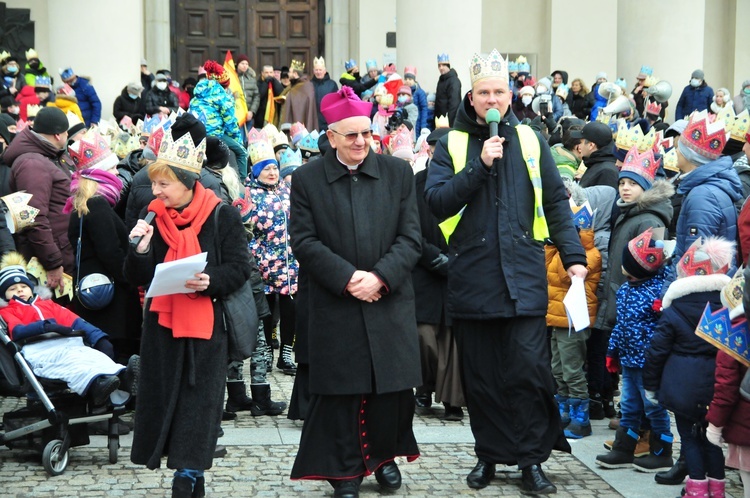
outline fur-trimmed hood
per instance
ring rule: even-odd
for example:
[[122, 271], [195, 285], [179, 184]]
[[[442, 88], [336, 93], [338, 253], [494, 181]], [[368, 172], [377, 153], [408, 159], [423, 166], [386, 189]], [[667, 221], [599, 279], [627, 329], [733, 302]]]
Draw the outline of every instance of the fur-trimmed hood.
[[730, 282], [731, 278], [725, 274], [713, 274], [709, 275], [695, 275], [677, 279], [669, 286], [662, 300], [662, 309], [668, 308], [674, 300], [694, 293], [703, 292], [720, 291]]
[[648, 208], [661, 202], [665, 199], [669, 199], [675, 194], [675, 189], [672, 184], [665, 180], [658, 180], [653, 183], [652, 188], [644, 192], [636, 202], [637, 205], [643, 209]]

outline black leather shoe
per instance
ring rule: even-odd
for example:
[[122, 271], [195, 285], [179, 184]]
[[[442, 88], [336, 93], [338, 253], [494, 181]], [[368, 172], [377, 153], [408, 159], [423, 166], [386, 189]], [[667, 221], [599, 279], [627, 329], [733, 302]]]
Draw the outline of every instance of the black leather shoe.
[[355, 479], [356, 480], [349, 480], [339, 481], [335, 483], [334, 498], [359, 498], [359, 490], [360, 484], [359, 480]]
[[670, 470], [663, 472], [655, 473], [655, 479], [656, 483], [664, 485], [680, 485], [688, 474], [686, 462], [682, 454], [680, 456]]
[[421, 393], [415, 394], [415, 404], [417, 408], [422, 409], [429, 409], [432, 404], [432, 393], [427, 392], [425, 393]]
[[398, 490], [401, 486], [402, 480], [399, 468], [395, 462], [389, 462], [378, 468], [375, 472], [375, 477], [379, 485], [387, 490]]
[[495, 476], [495, 464], [492, 464], [479, 460], [471, 472], [467, 475], [467, 483], [470, 488], [477, 489], [485, 488]]
[[557, 488], [547, 479], [540, 465], [535, 464], [522, 469], [522, 493], [528, 495], [534, 495], [553, 494], [557, 492]]

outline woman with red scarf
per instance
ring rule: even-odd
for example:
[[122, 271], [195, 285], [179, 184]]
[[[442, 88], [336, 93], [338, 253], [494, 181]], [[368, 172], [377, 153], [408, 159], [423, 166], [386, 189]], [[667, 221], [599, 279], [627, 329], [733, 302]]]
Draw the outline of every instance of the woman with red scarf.
[[205, 496], [203, 472], [211, 467], [221, 421], [227, 368], [227, 336], [223, 323], [220, 299], [240, 288], [250, 275], [250, 266], [244, 229], [237, 209], [221, 203], [217, 196], [197, 182], [205, 153], [205, 128], [194, 116], [186, 114], [177, 119], [163, 140], [157, 160], [148, 170], [155, 198], [146, 209], [156, 214], [153, 226], [140, 219], [130, 233], [130, 238], [142, 237], [137, 246], [130, 249], [125, 262], [125, 273], [133, 285], [146, 285], [152, 280], [156, 264], [207, 252], [207, 264], [204, 270], [185, 282], [186, 293], [154, 297], [146, 300], [141, 351], [141, 374], [138, 392], [131, 461], [154, 469], [159, 468], [162, 455], [167, 455], [167, 467], [175, 470], [171, 497]]

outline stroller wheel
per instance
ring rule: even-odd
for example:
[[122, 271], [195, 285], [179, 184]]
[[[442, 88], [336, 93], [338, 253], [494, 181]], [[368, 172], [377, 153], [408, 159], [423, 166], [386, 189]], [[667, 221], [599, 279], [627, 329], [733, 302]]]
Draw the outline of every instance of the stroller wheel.
[[118, 460], [118, 456], [119, 442], [118, 438], [108, 438], [109, 462], [112, 464], [116, 464]]
[[52, 476], [61, 475], [66, 469], [68, 462], [68, 452], [60, 453], [64, 442], [56, 439], [49, 442], [44, 448], [42, 456], [42, 463], [46, 472]]

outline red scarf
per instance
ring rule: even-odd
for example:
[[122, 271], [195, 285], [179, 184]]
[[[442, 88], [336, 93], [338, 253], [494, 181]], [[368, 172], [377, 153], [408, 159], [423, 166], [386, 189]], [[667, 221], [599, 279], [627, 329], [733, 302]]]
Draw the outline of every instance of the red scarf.
[[[167, 208], [161, 200], [155, 199], [150, 203], [148, 209], [156, 214], [156, 225], [161, 236], [168, 246], [164, 262], [168, 262], [198, 254], [203, 252], [197, 238], [203, 225], [213, 212], [214, 208], [220, 203], [220, 199], [211, 191], [204, 188], [200, 183], [195, 183], [193, 200], [181, 212], [171, 208]], [[150, 310], [159, 314], [158, 322], [161, 326], [171, 329], [174, 338], [195, 338], [208, 340], [212, 336], [214, 321], [213, 305], [210, 297], [195, 293], [158, 296], [153, 298]]]

